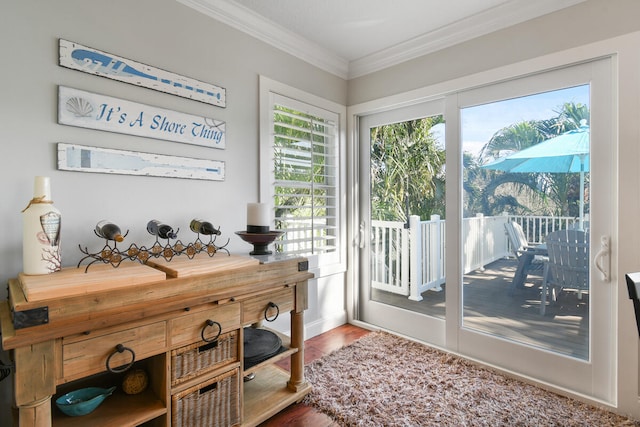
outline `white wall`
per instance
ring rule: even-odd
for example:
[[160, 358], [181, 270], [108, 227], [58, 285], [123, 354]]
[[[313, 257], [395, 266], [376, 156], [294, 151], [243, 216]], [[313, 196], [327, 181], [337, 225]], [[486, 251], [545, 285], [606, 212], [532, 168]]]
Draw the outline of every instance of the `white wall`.
[[[97, 221], [106, 217], [131, 230], [128, 242], [150, 242], [144, 226], [151, 217], [164, 220], [186, 231], [190, 218], [197, 216], [212, 220], [231, 241], [229, 248], [233, 254], [248, 253], [250, 248], [232, 233], [244, 228], [245, 204], [258, 199], [258, 78], [260, 74], [344, 105], [354, 105], [569, 48], [640, 30], [640, 3], [636, 0], [593, 0], [376, 73], [346, 82], [171, 0], [55, 0], [3, 1], [0, 17], [2, 52], [0, 110], [0, 150], [4, 163], [0, 171], [0, 285], [18, 274], [22, 267], [21, 211], [32, 196], [33, 176], [50, 175], [55, 205], [63, 212], [63, 265], [74, 266], [81, 257], [77, 244], [96, 248], [102, 243], [91, 232]], [[227, 149], [223, 151], [169, 142], [57, 125], [57, 85], [62, 85], [192, 114], [225, 120], [227, 124]], [[227, 109], [224, 109], [58, 67], [57, 38], [63, 38], [227, 88]], [[226, 161], [226, 182], [216, 182], [79, 173], [56, 171], [56, 142], [73, 143]], [[638, 129], [623, 123], [637, 120], [640, 110], [637, 88], [640, 63], [620, 65], [619, 79], [626, 92], [620, 104], [620, 218], [621, 238], [617, 249], [620, 253], [618, 279], [624, 272], [640, 270], [636, 213], [640, 205]], [[638, 341], [623, 283], [619, 281], [620, 364], [630, 368], [622, 372], [619, 390], [622, 407], [638, 414]], [[308, 336], [343, 320], [344, 304], [343, 278], [341, 274], [312, 282], [306, 322]], [[0, 413], [5, 414], [10, 401], [10, 380], [0, 383]], [[2, 360], [8, 362], [8, 355], [0, 353]]]
[[589, 0], [575, 6], [522, 23], [415, 59], [381, 71], [350, 80], [348, 86], [348, 105], [354, 105], [464, 76], [575, 47], [639, 30], [640, 3], [636, 0]]
[[462, 89], [455, 84], [487, 84], [486, 77], [494, 70], [512, 66], [525, 75], [527, 70], [522, 64], [552, 55], [566, 55], [567, 62], [585, 60], [613, 54], [616, 107], [618, 150], [616, 182], [619, 190], [616, 195], [618, 215], [611, 220], [618, 225], [617, 240], [612, 241], [612, 264], [616, 299], [612, 321], [616, 326], [618, 411], [640, 419], [639, 388], [640, 361], [638, 333], [635, 322], [632, 304], [628, 297], [624, 276], [627, 272], [640, 271], [640, 228], [637, 224], [640, 205], [640, 127], [639, 123], [640, 109], [640, 2], [633, 0], [589, 0], [574, 7], [541, 17], [381, 71], [349, 81], [348, 105], [352, 114], [399, 103], [409, 102], [412, 96], [429, 96]]
[[[75, 266], [82, 257], [77, 245], [100, 249], [102, 242], [91, 232], [98, 221], [107, 217], [130, 231], [126, 243], [150, 244], [154, 241], [145, 230], [146, 221], [156, 218], [181, 228], [180, 237], [189, 242], [189, 220], [200, 216], [221, 227], [222, 237], [231, 239], [228, 249], [234, 254], [247, 254], [251, 248], [233, 233], [245, 229], [246, 203], [258, 200], [259, 179], [258, 170], [258, 78], [260, 74], [341, 104], [346, 105], [346, 82], [201, 14], [173, 0], [52, 0], [2, 1], [0, 16], [0, 38], [2, 45], [0, 112], [0, 151], [3, 164], [0, 170], [0, 284], [17, 275], [22, 269], [21, 211], [32, 197], [34, 175], [51, 176], [53, 200], [62, 213], [62, 254], [64, 266]], [[183, 144], [57, 125], [57, 85], [62, 85], [177, 111], [224, 120], [227, 128], [226, 151]], [[58, 66], [58, 37], [227, 88], [227, 105], [225, 109], [67, 69]], [[58, 142], [221, 160], [226, 162], [226, 181], [220, 182], [57, 171], [56, 146]], [[310, 309], [304, 318], [312, 332], [327, 314], [332, 325], [336, 318], [335, 306], [344, 314], [344, 280], [333, 280], [331, 284], [313, 281], [310, 286]], [[5, 414], [10, 401], [10, 379], [0, 383], [0, 413]], [[324, 311], [317, 299], [330, 295], [330, 309]], [[6, 285], [1, 285], [0, 300], [6, 297]], [[0, 353], [0, 359], [8, 363], [7, 353]]]

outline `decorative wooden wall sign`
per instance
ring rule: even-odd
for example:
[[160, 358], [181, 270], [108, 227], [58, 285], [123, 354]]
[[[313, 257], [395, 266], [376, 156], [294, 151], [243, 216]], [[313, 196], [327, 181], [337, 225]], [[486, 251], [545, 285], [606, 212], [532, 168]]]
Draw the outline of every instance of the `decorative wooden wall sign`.
[[59, 39], [59, 65], [65, 67], [123, 82], [132, 84], [222, 107], [226, 107], [226, 90], [221, 87], [186, 77], [128, 59], [120, 57], [66, 40]]
[[225, 175], [225, 163], [222, 161], [208, 160], [138, 152], [124, 150], [110, 149], [63, 143], [58, 143], [58, 170], [87, 172], [150, 176], [220, 181], [224, 181]]
[[59, 85], [58, 98], [58, 123], [61, 124], [165, 140], [191, 144], [213, 148], [224, 149], [226, 144], [225, 138], [226, 128], [225, 122], [150, 106], [125, 100], [65, 87]]

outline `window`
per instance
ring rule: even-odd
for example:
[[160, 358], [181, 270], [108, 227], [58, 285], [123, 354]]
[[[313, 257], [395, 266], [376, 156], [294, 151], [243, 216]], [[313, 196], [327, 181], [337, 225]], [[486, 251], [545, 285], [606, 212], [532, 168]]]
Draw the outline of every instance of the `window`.
[[312, 94], [301, 97], [299, 92], [293, 97], [284, 90], [274, 90], [274, 82], [261, 78], [261, 86], [269, 86], [269, 90], [263, 90], [262, 111], [261, 174], [264, 184], [261, 189], [261, 201], [272, 205], [275, 228], [285, 232], [274, 244], [276, 252], [286, 254], [317, 255], [319, 262], [339, 262], [341, 257], [340, 247], [343, 216], [341, 211], [340, 190], [340, 114], [314, 102]]

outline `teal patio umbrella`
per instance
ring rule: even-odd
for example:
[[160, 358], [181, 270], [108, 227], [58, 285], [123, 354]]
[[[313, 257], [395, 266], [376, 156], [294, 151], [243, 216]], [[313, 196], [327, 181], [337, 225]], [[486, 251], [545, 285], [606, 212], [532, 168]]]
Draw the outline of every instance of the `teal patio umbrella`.
[[513, 173], [580, 173], [580, 186], [579, 225], [583, 230], [584, 206], [584, 174], [589, 171], [589, 159], [590, 137], [589, 127], [583, 119], [580, 127], [544, 141], [525, 149], [482, 166], [483, 168]]

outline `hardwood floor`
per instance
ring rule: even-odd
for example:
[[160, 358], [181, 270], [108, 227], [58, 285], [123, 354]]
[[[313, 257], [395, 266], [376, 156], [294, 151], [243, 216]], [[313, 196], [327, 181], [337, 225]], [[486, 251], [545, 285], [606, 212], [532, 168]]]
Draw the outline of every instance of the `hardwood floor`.
[[[305, 365], [348, 344], [369, 333], [371, 331], [359, 327], [346, 324], [305, 341]], [[311, 407], [297, 402], [275, 416], [261, 424], [260, 427], [280, 427], [284, 426], [295, 427], [337, 427], [338, 425], [327, 416]], [[288, 370], [289, 366], [288, 359], [278, 364], [281, 367]]]

